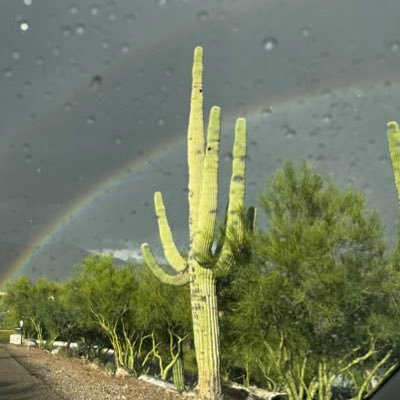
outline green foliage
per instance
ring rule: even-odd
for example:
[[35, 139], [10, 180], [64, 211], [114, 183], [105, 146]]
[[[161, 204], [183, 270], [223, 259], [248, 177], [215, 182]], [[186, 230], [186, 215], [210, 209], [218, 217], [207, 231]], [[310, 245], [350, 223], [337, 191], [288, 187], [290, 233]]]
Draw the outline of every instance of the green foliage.
[[[243, 232], [226, 235], [224, 229], [220, 228], [220, 245], [228, 240], [234, 258], [230, 271], [220, 269], [217, 278], [218, 307], [222, 339], [222, 370], [224, 376], [248, 385], [253, 384], [275, 391], [286, 391], [290, 398], [303, 400], [304, 396], [326, 400], [332, 397], [334, 380], [347, 379], [353, 394], [359, 398], [371, 389], [371, 381], [382, 378], [400, 359], [400, 245], [390, 256], [386, 255], [382, 226], [376, 212], [366, 210], [364, 196], [349, 188], [341, 191], [333, 183], [312, 171], [309, 165], [296, 166], [287, 162], [268, 183], [260, 202], [268, 220], [268, 229], [254, 231], [244, 210], [237, 210], [242, 220]], [[24, 317], [26, 334], [45, 338], [51, 343], [53, 339], [79, 340], [82, 353], [93, 358], [101, 356], [101, 348], [113, 346], [118, 364], [137, 374], [147, 370], [153, 363], [153, 370], [166, 380], [175, 367], [175, 380], [182, 391], [184, 385], [183, 374], [197, 371], [193, 340], [189, 288], [164, 285], [142, 265], [115, 266], [111, 257], [92, 256], [82, 261], [70, 281], [62, 285], [41, 278], [33, 284], [25, 276], [7, 284], [1, 307], [7, 317], [6, 326], [17, 326], [19, 320]]]
[[62, 299], [62, 286], [43, 277], [39, 278], [33, 285], [26, 276], [22, 276], [18, 280], [8, 283], [5, 289], [7, 293], [4, 297], [5, 306], [9, 311], [7, 314], [10, 322], [14, 326], [18, 326], [19, 320], [24, 319], [24, 331], [29, 336], [33, 335], [39, 340], [40, 346], [45, 338], [47, 338], [47, 346], [51, 349], [53, 342], [62, 334], [63, 330], [67, 324], [67, 311]]
[[[236, 262], [227, 280], [220, 282], [220, 308], [224, 314], [222, 320], [223, 365], [233, 378], [242, 375], [245, 383], [254, 382], [268, 386], [281, 379], [272, 370], [269, 382], [261, 372], [260, 365], [268, 365], [264, 344], [266, 340], [272, 348], [278, 348], [281, 336], [285, 338], [286, 349], [301, 360], [308, 356], [308, 365], [318, 366], [318, 359], [333, 359], [346, 355], [353, 347], [362, 345], [366, 351], [371, 335], [381, 343], [383, 354], [396, 339], [400, 324], [392, 318], [400, 287], [396, 270], [388, 274], [390, 267], [384, 254], [385, 248], [381, 224], [376, 212], [365, 210], [365, 196], [348, 189], [341, 191], [330, 181], [311, 171], [310, 166], [303, 164], [299, 169], [289, 162], [269, 181], [266, 192], [261, 196], [261, 205], [268, 218], [268, 229], [251, 234], [247, 233], [246, 250], [237, 245]], [[388, 301], [393, 303], [393, 311], [384, 305]], [[310, 375], [309, 380], [316, 370], [308, 368]]]

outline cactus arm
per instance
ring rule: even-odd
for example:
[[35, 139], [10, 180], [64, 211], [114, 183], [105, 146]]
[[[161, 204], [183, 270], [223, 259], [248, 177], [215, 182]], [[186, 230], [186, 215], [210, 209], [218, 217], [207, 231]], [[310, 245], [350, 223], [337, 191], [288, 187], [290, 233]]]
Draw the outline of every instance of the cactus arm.
[[181, 255], [177, 249], [173, 239], [172, 233], [170, 228], [166, 214], [166, 211], [161, 192], [155, 192], [154, 197], [154, 201], [156, 216], [157, 218], [160, 236], [165, 256], [167, 260], [171, 266], [176, 272], [180, 272], [185, 269], [187, 264], [185, 260]]
[[[241, 223], [241, 219], [240, 210], [243, 210], [244, 206], [245, 188], [245, 168], [246, 146], [246, 122], [244, 118], [238, 118], [236, 122], [235, 131], [235, 135], [232, 166], [232, 173], [230, 185], [229, 202], [227, 214], [226, 231], [225, 235], [229, 236], [231, 231], [234, 229], [240, 239], [243, 232], [243, 227]], [[232, 253], [231, 255], [229, 240], [225, 240], [217, 263], [217, 268], [227, 269], [232, 261]]]
[[141, 247], [144, 258], [147, 265], [153, 274], [163, 283], [176, 286], [182, 286], [189, 283], [190, 277], [187, 269], [183, 271], [176, 274], [172, 275], [164, 271], [157, 263], [153, 253], [147, 243], [143, 243]]
[[387, 124], [387, 133], [389, 150], [394, 178], [396, 190], [397, 190], [398, 201], [400, 202], [400, 130], [399, 126], [397, 122], [392, 121]]
[[220, 137], [220, 107], [214, 106], [211, 110], [209, 120], [206, 151], [203, 168], [201, 196], [200, 198], [198, 216], [198, 230], [195, 237], [194, 246], [194, 250], [195, 254], [200, 254], [208, 256], [211, 255], [211, 251], [214, 235], [217, 210], [218, 192], [218, 157]]
[[196, 232], [196, 228], [198, 217], [199, 204], [201, 189], [203, 164], [204, 158], [204, 134], [203, 111], [203, 85], [202, 81], [203, 67], [203, 52], [201, 47], [196, 47], [194, 53], [194, 59], [192, 73], [192, 87], [190, 109], [188, 132], [188, 157], [189, 179], [188, 185], [189, 205], [189, 234], [190, 244], [193, 243]]

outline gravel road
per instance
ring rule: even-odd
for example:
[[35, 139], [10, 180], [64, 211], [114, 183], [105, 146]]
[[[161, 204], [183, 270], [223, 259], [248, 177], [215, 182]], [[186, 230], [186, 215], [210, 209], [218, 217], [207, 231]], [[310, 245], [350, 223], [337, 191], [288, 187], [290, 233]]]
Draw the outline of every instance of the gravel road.
[[9, 400], [60, 400], [61, 398], [44, 382], [39, 378], [30, 372], [14, 358], [10, 354], [7, 350], [8, 346], [0, 345], [0, 399]]

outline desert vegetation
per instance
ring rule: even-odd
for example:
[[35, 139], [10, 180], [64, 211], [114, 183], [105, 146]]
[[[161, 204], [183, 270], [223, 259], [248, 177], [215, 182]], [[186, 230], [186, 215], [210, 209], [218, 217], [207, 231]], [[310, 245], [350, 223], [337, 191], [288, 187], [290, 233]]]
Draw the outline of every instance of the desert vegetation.
[[[267, 183], [259, 198], [258, 213], [264, 213], [268, 222], [265, 228], [255, 226], [256, 208], [245, 209], [246, 124], [243, 118], [237, 119], [228, 206], [224, 222], [217, 222], [218, 186], [218, 149], [220, 137], [220, 108], [211, 108], [206, 145], [203, 125], [202, 48], [195, 48], [191, 105], [188, 134], [189, 183], [189, 228], [190, 248], [185, 256], [175, 247], [161, 193], [155, 192], [155, 209], [164, 251], [169, 265], [158, 265], [148, 244], [141, 245], [146, 264], [113, 265], [113, 258], [94, 255], [81, 261], [68, 281], [62, 284], [42, 278], [34, 282], [23, 276], [5, 286], [1, 306], [8, 325], [13, 327], [23, 318], [25, 336], [36, 338], [39, 346], [51, 349], [56, 339], [78, 342], [78, 355], [100, 360], [109, 354], [104, 349], [112, 348], [114, 361], [111, 368], [125, 370], [135, 376], [151, 372], [165, 380], [172, 379], [179, 392], [196, 379], [201, 400], [222, 400], [221, 380], [283, 393], [289, 400], [360, 399], [383, 379], [400, 362], [399, 337], [400, 247], [390, 252], [383, 236], [383, 228], [377, 213], [366, 209], [366, 197], [349, 186], [342, 191], [330, 180], [314, 172], [310, 164], [285, 163]], [[400, 134], [398, 124], [391, 122], [389, 126], [389, 146], [397, 189], [399, 185], [397, 150]]]
[[[218, 275], [216, 288], [221, 336], [221, 375], [223, 380], [285, 393], [289, 399], [312, 399], [355, 398], [359, 393], [367, 393], [399, 360], [399, 328], [398, 303], [400, 288], [398, 250], [389, 254], [377, 212], [366, 210], [364, 196], [350, 188], [341, 191], [333, 182], [314, 172], [310, 166], [287, 163], [267, 182], [265, 191], [260, 197], [259, 211], [267, 215], [269, 223], [266, 229], [246, 230], [240, 244], [234, 245], [234, 261], [229, 273]], [[78, 354], [92, 360], [105, 358], [102, 349], [110, 348], [114, 350], [115, 363], [110, 368], [124, 368], [135, 376], [145, 373], [152, 373], [168, 380], [174, 379], [174, 366], [178, 365], [176, 380], [180, 389], [178, 375], [188, 385], [196, 380], [197, 370], [192, 327], [189, 286], [175, 287], [162, 284], [144, 265], [134, 264], [115, 266], [111, 257], [95, 255], [81, 261], [68, 281], [62, 284], [42, 278], [33, 283], [25, 276], [6, 284], [2, 304], [7, 326], [16, 326], [23, 316], [25, 334], [50, 349], [54, 340], [79, 342]]]

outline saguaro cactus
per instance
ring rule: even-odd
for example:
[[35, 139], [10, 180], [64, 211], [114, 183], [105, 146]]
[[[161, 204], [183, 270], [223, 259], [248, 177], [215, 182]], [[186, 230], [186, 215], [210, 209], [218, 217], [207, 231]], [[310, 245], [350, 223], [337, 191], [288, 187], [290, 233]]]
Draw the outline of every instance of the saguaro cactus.
[[[166, 258], [175, 272], [171, 275], [158, 265], [152, 252], [147, 243], [142, 244], [142, 250], [146, 263], [151, 270], [163, 283], [180, 286], [190, 283], [191, 304], [196, 355], [198, 370], [198, 382], [199, 398], [206, 400], [222, 400], [220, 376], [219, 332], [216, 290], [216, 274], [220, 268], [226, 270], [232, 262], [233, 258], [229, 240], [224, 240], [219, 247], [218, 256], [212, 252], [213, 247], [216, 221], [218, 193], [218, 157], [220, 137], [220, 108], [216, 106], [211, 108], [207, 136], [207, 143], [205, 148], [203, 117], [203, 86], [202, 82], [203, 62], [202, 47], [195, 47], [192, 75], [192, 88], [188, 131], [189, 207], [189, 232], [190, 246], [187, 259], [184, 259], [176, 248], [167, 219], [164, 203], [160, 192], [156, 192], [154, 196], [155, 210], [158, 222], [160, 236]], [[243, 233], [244, 225], [239, 211], [244, 208], [245, 182], [246, 127], [244, 118], [238, 118], [236, 122], [229, 199], [226, 220], [226, 236], [234, 229], [236, 238], [240, 238]], [[254, 209], [248, 214], [255, 218]]]
[[400, 204], [400, 130], [399, 126], [397, 122], [392, 121], [387, 124], [388, 131], [387, 129], [388, 144], [391, 161], [394, 178], [396, 190], [397, 190], [398, 200]]

